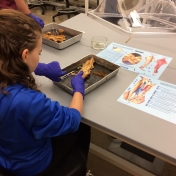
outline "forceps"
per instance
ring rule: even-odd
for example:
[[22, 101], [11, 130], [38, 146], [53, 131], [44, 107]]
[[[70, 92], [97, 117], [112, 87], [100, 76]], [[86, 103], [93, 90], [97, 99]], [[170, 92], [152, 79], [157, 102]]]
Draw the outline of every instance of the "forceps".
[[61, 77], [60, 76], [61, 80], [61, 81], [68, 77], [76, 74], [75, 71], [72, 71], [68, 73]]

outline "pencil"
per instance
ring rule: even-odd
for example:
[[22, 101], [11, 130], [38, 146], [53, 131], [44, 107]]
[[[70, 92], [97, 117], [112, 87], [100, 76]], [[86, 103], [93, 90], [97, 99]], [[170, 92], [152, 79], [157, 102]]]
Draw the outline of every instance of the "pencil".
[[126, 41], [126, 44], [131, 38], [130, 36]]

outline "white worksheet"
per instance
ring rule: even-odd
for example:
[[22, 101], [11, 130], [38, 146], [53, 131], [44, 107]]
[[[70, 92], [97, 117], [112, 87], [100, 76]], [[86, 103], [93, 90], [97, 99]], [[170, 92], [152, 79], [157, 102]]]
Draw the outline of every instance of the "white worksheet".
[[112, 43], [99, 53], [96, 55], [107, 60], [111, 62], [120, 66], [125, 69], [145, 75], [149, 76], [153, 78], [158, 79], [160, 76], [164, 71], [170, 62], [171, 62], [172, 58], [158, 54], [133, 48], [115, 43]]
[[120, 97], [117, 101], [127, 105], [158, 117], [173, 123], [176, 124], [176, 85], [172, 84], [145, 76], [141, 74], [139, 74], [136, 78], [129, 86]]

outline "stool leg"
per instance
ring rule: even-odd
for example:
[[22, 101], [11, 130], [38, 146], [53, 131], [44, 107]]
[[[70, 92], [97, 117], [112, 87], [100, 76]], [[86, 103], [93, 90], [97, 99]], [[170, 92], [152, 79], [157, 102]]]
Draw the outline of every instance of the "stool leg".
[[70, 15], [73, 14], [74, 15], [78, 15], [80, 13], [76, 12], [72, 12], [67, 15], [68, 17], [68, 19], [70, 19]]
[[46, 14], [45, 13], [45, 9], [43, 5], [39, 7], [42, 9], [42, 15]]
[[53, 16], [52, 17], [52, 21], [55, 22], [55, 17], [60, 16], [60, 12], [59, 12]]
[[52, 17], [52, 21], [55, 22], [55, 17], [63, 15], [67, 15], [64, 13], [59, 12], [53, 16]]

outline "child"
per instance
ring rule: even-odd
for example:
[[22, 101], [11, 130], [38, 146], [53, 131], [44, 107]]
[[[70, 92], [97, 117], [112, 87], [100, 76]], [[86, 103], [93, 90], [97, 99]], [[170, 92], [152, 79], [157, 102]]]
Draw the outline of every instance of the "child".
[[[47, 64], [42, 63], [38, 64], [42, 46], [41, 28], [39, 24], [34, 21], [30, 16], [15, 10], [1, 10], [0, 13], [0, 168], [2, 168], [9, 173], [18, 176], [31, 176], [35, 175], [46, 176], [54, 176], [59, 175], [59, 171], [53, 170], [53, 168], [57, 169], [57, 166], [65, 156], [76, 147], [80, 149], [87, 159], [90, 141], [90, 127], [84, 124], [80, 123], [83, 105], [84, 89], [84, 81], [81, 72], [72, 78], [71, 82], [73, 89], [73, 96], [69, 107], [61, 106], [57, 101], [52, 101], [42, 93], [41, 93], [36, 84], [32, 73], [34, 70], [36, 74], [45, 76], [53, 80], [59, 81], [58, 77], [64, 75], [65, 71], [62, 71], [58, 62], [54, 62]], [[86, 174], [85, 170], [81, 176]], [[57, 159], [55, 155], [57, 152]]]

